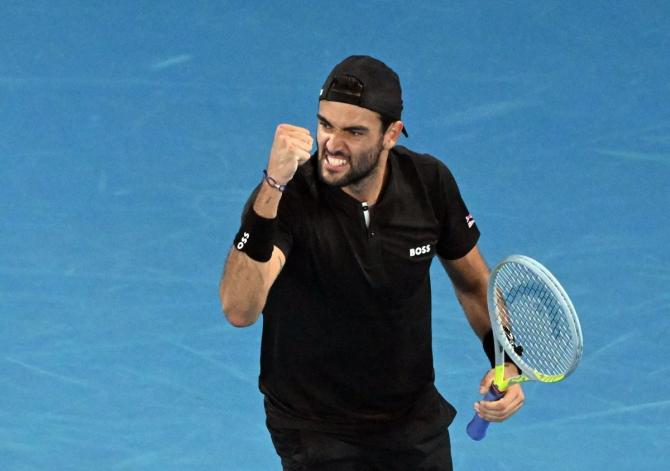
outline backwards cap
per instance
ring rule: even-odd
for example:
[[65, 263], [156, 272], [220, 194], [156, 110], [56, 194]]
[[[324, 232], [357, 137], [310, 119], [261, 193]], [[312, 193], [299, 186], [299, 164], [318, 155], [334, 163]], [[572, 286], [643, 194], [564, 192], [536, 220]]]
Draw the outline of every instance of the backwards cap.
[[[333, 68], [323, 85], [319, 99], [346, 103], [362, 107], [378, 113], [383, 116], [395, 120], [400, 120], [403, 108], [402, 93], [398, 75], [384, 63], [372, 57], [357, 55], [348, 57]], [[345, 87], [341, 86], [345, 81], [349, 85]], [[406, 131], [403, 127], [403, 135], [408, 136]]]

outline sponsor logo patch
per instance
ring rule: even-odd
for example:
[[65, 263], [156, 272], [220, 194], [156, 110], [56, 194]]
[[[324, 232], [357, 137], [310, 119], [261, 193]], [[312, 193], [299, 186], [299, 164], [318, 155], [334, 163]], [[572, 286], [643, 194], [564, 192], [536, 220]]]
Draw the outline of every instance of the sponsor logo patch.
[[431, 249], [431, 245], [427, 243], [427, 245], [420, 246], [415, 248], [411, 248], [409, 249], [409, 253], [410, 257], [413, 257], [430, 253]]

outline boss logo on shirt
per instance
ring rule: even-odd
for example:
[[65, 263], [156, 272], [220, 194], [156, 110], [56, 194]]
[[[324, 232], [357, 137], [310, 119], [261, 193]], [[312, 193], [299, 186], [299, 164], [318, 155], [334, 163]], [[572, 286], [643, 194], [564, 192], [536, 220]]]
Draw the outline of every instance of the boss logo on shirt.
[[410, 257], [412, 257], [426, 254], [430, 252], [431, 250], [431, 246], [432, 245], [428, 244], [426, 245], [409, 249], [409, 253]]

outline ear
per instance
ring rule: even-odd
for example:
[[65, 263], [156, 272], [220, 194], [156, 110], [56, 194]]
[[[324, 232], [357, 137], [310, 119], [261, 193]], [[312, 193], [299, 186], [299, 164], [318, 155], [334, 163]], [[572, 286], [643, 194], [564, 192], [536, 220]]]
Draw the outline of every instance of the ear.
[[402, 121], [395, 121], [389, 126], [384, 135], [383, 141], [385, 149], [390, 149], [395, 146], [397, 142], [404, 127]]

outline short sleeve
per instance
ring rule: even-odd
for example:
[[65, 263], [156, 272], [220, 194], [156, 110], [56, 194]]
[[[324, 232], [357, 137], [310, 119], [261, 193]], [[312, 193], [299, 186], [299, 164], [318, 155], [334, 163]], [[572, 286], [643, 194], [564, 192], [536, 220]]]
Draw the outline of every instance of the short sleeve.
[[477, 244], [480, 234], [474, 218], [466, 206], [454, 177], [447, 167], [442, 164], [439, 168], [439, 186], [438, 191], [443, 204], [442, 211], [440, 237], [437, 247], [437, 254], [446, 259], [453, 260], [464, 256]]

